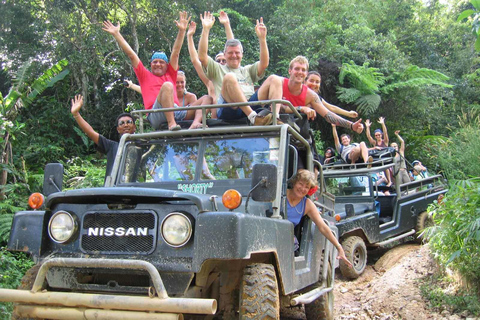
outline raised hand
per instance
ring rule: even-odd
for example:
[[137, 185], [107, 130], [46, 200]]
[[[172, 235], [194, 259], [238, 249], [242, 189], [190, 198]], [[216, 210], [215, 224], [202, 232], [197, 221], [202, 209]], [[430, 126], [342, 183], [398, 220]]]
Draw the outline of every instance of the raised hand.
[[371, 125], [372, 124], [368, 118], [365, 122], [366, 127], [369, 128]]
[[378, 121], [379, 124], [384, 124], [385, 117], [384, 119], [384, 117], [380, 117]]
[[187, 12], [185, 11], [180, 11], [179, 14], [179, 18], [178, 22], [176, 19], [175, 22], [176, 24], [179, 29], [184, 31], [187, 29], [189, 21], [191, 18], [191, 16], [188, 16]]
[[114, 24], [107, 20], [108, 21], [104, 21], [103, 24], [102, 30], [106, 31], [107, 32], [112, 35], [116, 34], [120, 32], [120, 23], [117, 23], [116, 27]]
[[71, 101], [71, 111], [72, 115], [77, 116], [81, 108], [83, 105], [83, 97], [81, 94], [77, 94]]
[[357, 120], [354, 124], [353, 122], [352, 129], [352, 130], [360, 134], [361, 133], [363, 132], [364, 127], [362, 123], [361, 124], [362, 119]]
[[397, 130], [393, 133], [395, 133], [395, 135], [399, 135], [400, 131], [401, 130]]
[[258, 38], [263, 39], [265, 39], [267, 34], [267, 29], [263, 22], [263, 17], [261, 17], [260, 20], [256, 20], [256, 25], [255, 30]]
[[200, 14], [200, 18], [202, 22], [202, 27], [205, 29], [211, 29], [215, 21], [215, 17], [212, 15], [210, 11], [205, 11], [202, 17], [202, 14]]
[[187, 32], [187, 36], [193, 36], [195, 34], [196, 28], [196, 23], [193, 21], [191, 21], [189, 25], [188, 31]]
[[226, 12], [222, 11], [220, 11], [219, 16], [219, 21], [222, 25], [229, 24], [230, 24], [230, 21], [228, 16]]

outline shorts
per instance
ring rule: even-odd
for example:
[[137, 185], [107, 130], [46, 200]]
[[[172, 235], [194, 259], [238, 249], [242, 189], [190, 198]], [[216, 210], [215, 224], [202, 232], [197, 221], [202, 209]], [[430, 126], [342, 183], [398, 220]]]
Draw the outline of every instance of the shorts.
[[[148, 121], [150, 122], [152, 126], [155, 130], [159, 130], [160, 129], [160, 125], [164, 123], [168, 123], [164, 112], [156, 112], [154, 113], [149, 113], [147, 117]], [[174, 117], [175, 121], [180, 121], [184, 120], [187, 114], [187, 110], [180, 110], [178, 111], [174, 111]], [[156, 109], [162, 109], [162, 107], [158, 101], [159, 100], [155, 100], [155, 102], [151, 110]], [[180, 107], [176, 104], [174, 104], [174, 109]]]
[[[236, 120], [241, 119], [247, 117], [240, 107], [236, 108], [226, 107], [224, 108], [218, 108], [217, 111], [217, 115], [218, 119], [229, 120]], [[222, 95], [220, 95], [217, 100], [217, 104], [224, 104], [229, 103], [224, 100], [224, 99]], [[258, 96], [256, 91], [250, 98], [248, 101], [258, 101]], [[263, 106], [259, 106], [257, 105], [255, 106], [251, 106], [252, 110], [255, 111], [261, 108]]]

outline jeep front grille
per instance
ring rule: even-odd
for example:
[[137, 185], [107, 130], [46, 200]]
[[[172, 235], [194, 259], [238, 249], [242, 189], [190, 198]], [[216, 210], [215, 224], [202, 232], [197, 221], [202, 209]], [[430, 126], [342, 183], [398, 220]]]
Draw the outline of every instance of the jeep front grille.
[[119, 213], [105, 212], [94, 212], [86, 213], [83, 219], [81, 235], [81, 248], [86, 253], [121, 254], [128, 253], [147, 254], [151, 253], [154, 249], [156, 241], [156, 233], [157, 218], [155, 213], [151, 211], [144, 212], [132, 211]]

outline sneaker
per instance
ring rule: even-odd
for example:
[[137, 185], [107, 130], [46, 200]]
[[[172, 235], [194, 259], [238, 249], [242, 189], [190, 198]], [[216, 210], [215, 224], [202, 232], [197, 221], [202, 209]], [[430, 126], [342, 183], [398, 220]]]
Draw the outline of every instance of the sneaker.
[[272, 122], [272, 115], [271, 113], [264, 116], [257, 115], [255, 118], [254, 123], [253, 125], [256, 126], [270, 125]]
[[372, 166], [373, 161], [373, 157], [371, 156], [369, 156], [367, 161], [368, 165], [367, 164], [367, 169], [370, 169]]

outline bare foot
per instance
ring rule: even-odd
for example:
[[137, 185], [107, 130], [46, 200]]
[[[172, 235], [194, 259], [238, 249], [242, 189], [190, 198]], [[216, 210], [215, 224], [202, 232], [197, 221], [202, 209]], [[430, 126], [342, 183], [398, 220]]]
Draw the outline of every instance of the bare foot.
[[[202, 127], [202, 123], [198, 122], [193, 122], [191, 126], [190, 125], [189, 129], [201, 129]], [[207, 125], [206, 127], [208, 127]]]

